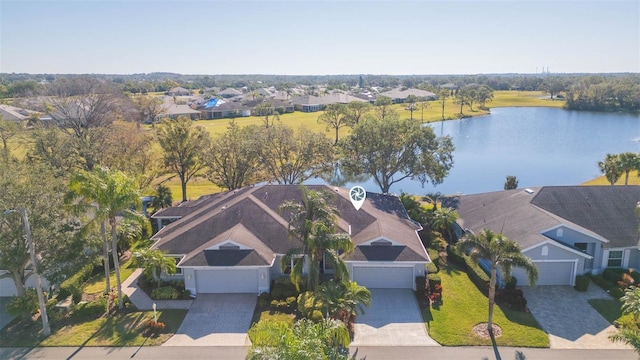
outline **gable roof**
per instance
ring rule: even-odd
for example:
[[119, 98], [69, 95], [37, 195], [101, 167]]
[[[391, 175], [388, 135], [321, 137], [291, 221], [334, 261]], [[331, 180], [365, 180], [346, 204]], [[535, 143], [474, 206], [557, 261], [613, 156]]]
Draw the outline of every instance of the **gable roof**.
[[603, 238], [609, 241], [602, 244], [606, 248], [636, 246], [640, 245], [638, 230], [639, 221], [635, 214], [635, 207], [640, 197], [640, 186], [555, 186], [553, 187], [532, 188], [532, 194], [521, 189], [460, 196], [456, 207], [460, 216], [458, 223], [464, 229], [468, 229], [476, 233], [487, 227], [495, 232], [501, 232], [509, 238], [519, 243], [522, 248], [528, 248], [548, 239], [541, 233], [557, 226], [565, 225], [596, 238]]
[[17, 122], [28, 119], [32, 114], [38, 114], [37, 112], [5, 104], [0, 104], [0, 113], [4, 120], [13, 121]]
[[[297, 242], [289, 239], [287, 214], [281, 214], [278, 209], [286, 200], [301, 201], [302, 195], [300, 187], [296, 185], [266, 185], [240, 189], [201, 198], [193, 202], [184, 203], [177, 207], [160, 210], [152, 218], [178, 217], [182, 218], [163, 228], [152, 237], [157, 242], [152, 246], [173, 255], [186, 254], [179, 266], [263, 266], [272, 264], [277, 254], [283, 254], [298, 246]], [[410, 220], [398, 197], [372, 193], [367, 193], [367, 199], [359, 211], [355, 210], [348, 198], [349, 189], [333, 188], [322, 185], [310, 185], [308, 189], [329, 191], [334, 194], [333, 203], [340, 213], [338, 221], [338, 231], [346, 233], [351, 232], [351, 238], [357, 250], [345, 259], [355, 261], [399, 261], [428, 262], [429, 258], [416, 232], [422, 228]], [[229, 241], [241, 244], [251, 250], [210, 250], [214, 246]], [[377, 239], [388, 239], [401, 246], [371, 248], [363, 243]], [[241, 251], [231, 256], [224, 256], [222, 252]]]

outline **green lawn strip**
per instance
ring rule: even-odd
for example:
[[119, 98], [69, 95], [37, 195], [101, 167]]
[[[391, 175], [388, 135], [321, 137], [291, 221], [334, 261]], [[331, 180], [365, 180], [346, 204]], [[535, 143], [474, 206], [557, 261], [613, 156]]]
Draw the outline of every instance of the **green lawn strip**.
[[269, 310], [257, 310], [254, 314], [252, 320], [252, 324], [258, 322], [262, 320], [271, 321], [284, 322], [291, 326], [293, 326], [295, 318], [294, 314], [282, 313], [277, 311]]
[[[106, 284], [103, 270], [100, 274], [95, 275], [87, 284], [85, 287], [84, 292], [88, 294], [92, 294], [101, 293], [105, 292], [106, 288]], [[125, 281], [137, 268], [133, 265], [133, 258], [131, 258], [125, 262], [120, 264], [121, 281]], [[115, 272], [112, 268], [111, 271], [110, 280], [110, 284], [113, 288], [116, 285]]]
[[627, 325], [634, 325], [633, 314], [623, 314], [621, 308], [621, 303], [618, 299], [612, 298], [610, 299], [589, 299], [588, 301], [591, 306], [595, 309], [608, 321], [613, 324], [615, 323]]
[[165, 330], [160, 334], [148, 336], [145, 331], [147, 321], [153, 319], [153, 311], [135, 312], [87, 321], [65, 326], [40, 343], [39, 346], [136, 346], [145, 345], [150, 346], [161, 345], [176, 332], [186, 315], [187, 310], [163, 310], [158, 312], [158, 321], [166, 324]]
[[[492, 345], [490, 340], [477, 338], [471, 328], [479, 323], [486, 322], [488, 314], [488, 299], [471, 281], [466, 273], [451, 265], [439, 272], [442, 280], [443, 292], [443, 304], [437, 309], [432, 309], [423, 310], [423, 317], [430, 336], [442, 345], [452, 346]], [[495, 306], [493, 322], [502, 328], [502, 335], [495, 340], [499, 346], [548, 347], [549, 341], [548, 336], [541, 328], [532, 315]]]

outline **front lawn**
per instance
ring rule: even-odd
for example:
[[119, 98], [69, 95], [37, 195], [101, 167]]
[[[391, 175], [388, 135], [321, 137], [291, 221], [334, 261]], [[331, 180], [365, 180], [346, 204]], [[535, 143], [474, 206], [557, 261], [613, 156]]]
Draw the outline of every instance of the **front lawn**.
[[621, 303], [618, 299], [612, 298], [610, 299], [589, 299], [588, 301], [591, 306], [595, 309], [608, 321], [613, 324], [615, 323], [619, 324], [630, 325], [634, 325], [632, 314], [628, 314], [624, 315], [621, 310]]
[[177, 330], [185, 317], [187, 310], [163, 310], [157, 312], [159, 322], [165, 323], [165, 330], [157, 334], [149, 333], [146, 327], [146, 323], [153, 318], [153, 311], [123, 313], [107, 317], [101, 317], [97, 319], [73, 321], [74, 320], [52, 322], [52, 333], [47, 339], [41, 340], [40, 336], [41, 330], [41, 325], [40, 321], [26, 323], [15, 321], [0, 332], [0, 338], [4, 347], [66, 346], [155, 346], [160, 345], [170, 338]]
[[[423, 310], [423, 318], [426, 324], [429, 335], [440, 344], [447, 346], [458, 346], [491, 345], [491, 340], [478, 338], [472, 331], [472, 326], [487, 321], [488, 311], [488, 299], [471, 281], [466, 273], [453, 265], [449, 264], [438, 273], [441, 277], [443, 290], [442, 295], [442, 305], [436, 309], [432, 308]], [[498, 346], [536, 347], [549, 347], [549, 338], [531, 314], [499, 307], [495, 305], [493, 322], [502, 328], [502, 336], [495, 339]]]
[[[87, 294], [105, 293], [106, 289], [106, 284], [104, 274], [104, 270], [94, 276], [88, 282], [83, 291]], [[123, 282], [138, 268], [133, 265], [133, 256], [126, 261], [120, 264], [120, 268], [121, 280]], [[116, 285], [115, 270], [111, 268], [110, 280], [110, 284], [113, 289]]]

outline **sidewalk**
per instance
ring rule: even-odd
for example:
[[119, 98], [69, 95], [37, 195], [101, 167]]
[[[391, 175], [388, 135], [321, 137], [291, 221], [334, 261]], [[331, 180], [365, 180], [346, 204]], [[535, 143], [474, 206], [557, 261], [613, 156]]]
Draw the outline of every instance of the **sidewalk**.
[[153, 300], [142, 290], [138, 288], [137, 283], [138, 279], [142, 274], [142, 269], [136, 269], [129, 278], [122, 282], [122, 292], [127, 295], [132, 303], [140, 310], [153, 310], [153, 303], [155, 303], [158, 310], [173, 309], [190, 309], [190, 308], [194, 300]]

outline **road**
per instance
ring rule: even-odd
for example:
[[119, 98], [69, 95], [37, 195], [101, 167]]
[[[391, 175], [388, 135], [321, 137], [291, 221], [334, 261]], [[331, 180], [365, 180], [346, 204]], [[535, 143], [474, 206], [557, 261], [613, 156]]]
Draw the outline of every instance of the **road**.
[[[0, 359], [109, 359], [113, 360], [136, 359], [186, 359], [195, 360], [199, 359], [238, 360], [244, 359], [246, 355], [246, 348], [226, 346], [210, 347], [197, 346], [191, 347], [134, 347], [116, 348], [94, 347], [76, 348], [68, 347], [24, 348], [0, 348]], [[360, 347], [359, 349], [351, 348], [351, 355], [357, 350], [357, 358], [360, 359], [366, 356], [366, 360], [408, 360], [429, 359], [448, 360], [471, 359], [487, 359], [491, 360], [495, 358], [494, 352], [491, 347], [428, 347], [399, 346], [395, 347]], [[501, 358], [505, 360], [519, 359], [534, 360], [542, 359], [547, 360], [599, 360], [603, 359], [630, 360], [638, 360], [637, 354], [630, 350], [564, 350], [520, 348], [499, 348]], [[517, 352], [521, 352], [524, 357], [516, 357]]]

